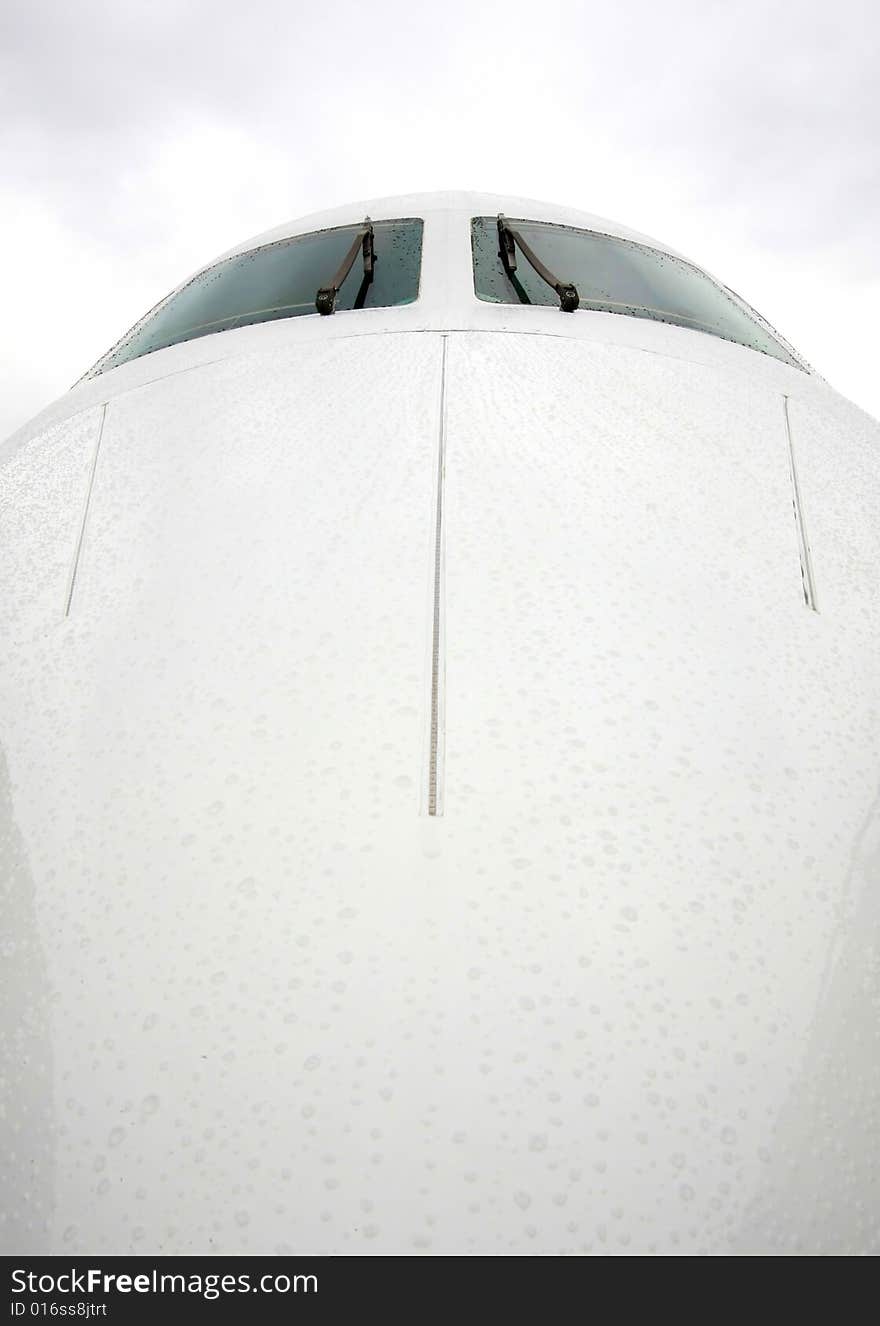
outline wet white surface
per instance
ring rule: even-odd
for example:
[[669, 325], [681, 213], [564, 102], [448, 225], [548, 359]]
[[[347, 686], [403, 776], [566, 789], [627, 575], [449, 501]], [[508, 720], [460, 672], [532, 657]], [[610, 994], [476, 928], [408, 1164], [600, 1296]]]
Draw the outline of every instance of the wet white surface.
[[[0, 877], [3, 881], [4, 1251], [348, 1251], [621, 1252], [876, 1251], [878, 1242], [878, 633], [879, 427], [816, 380], [737, 346], [687, 359], [697, 334], [649, 326], [643, 345], [586, 336], [436, 330], [344, 337], [322, 331], [274, 325], [208, 363], [204, 341], [158, 353], [142, 386], [143, 360], [71, 392], [72, 418], [20, 436], [1, 472]], [[442, 332], [448, 333], [443, 614], [445, 670], [444, 816], [422, 815]], [[786, 391], [821, 612], [804, 605], [781, 393]], [[109, 401], [69, 616], [63, 615], [97, 438], [102, 394]]]

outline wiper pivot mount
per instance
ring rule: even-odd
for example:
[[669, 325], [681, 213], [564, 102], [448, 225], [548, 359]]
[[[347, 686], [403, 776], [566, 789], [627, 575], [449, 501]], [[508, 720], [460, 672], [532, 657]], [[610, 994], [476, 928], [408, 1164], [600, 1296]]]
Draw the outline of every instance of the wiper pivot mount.
[[367, 288], [373, 278], [375, 260], [373, 227], [369, 217], [366, 217], [362, 226], [357, 233], [344, 259], [329, 285], [323, 286], [318, 290], [315, 302], [316, 310], [323, 315], [334, 314], [337, 295], [353, 267], [359, 248], [363, 252], [363, 280], [354, 306], [359, 308], [363, 306]]
[[512, 227], [500, 213], [497, 219], [499, 242], [499, 253], [506, 273], [516, 286], [521, 289], [519, 281], [515, 277], [517, 267], [516, 252], [517, 247], [541, 279], [559, 295], [561, 311], [574, 312], [579, 307], [579, 296], [576, 286], [572, 283], [559, 280], [538, 257], [524, 239], [520, 232]]

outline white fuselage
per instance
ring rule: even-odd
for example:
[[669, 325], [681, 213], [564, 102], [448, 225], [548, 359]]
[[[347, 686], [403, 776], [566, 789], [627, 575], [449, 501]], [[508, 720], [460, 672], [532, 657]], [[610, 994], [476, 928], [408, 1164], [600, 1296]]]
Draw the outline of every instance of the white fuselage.
[[469, 220], [484, 211], [590, 225], [568, 210], [479, 196], [439, 195], [356, 205], [275, 233], [402, 215], [425, 219], [420, 296], [412, 305], [275, 321], [181, 343], [86, 379], [0, 451], [0, 872], [3, 889], [3, 1038], [6, 1152], [4, 1252], [857, 1252], [878, 1251], [880, 712], [880, 427], [809, 372], [701, 332], [616, 314], [479, 303], [471, 280]]

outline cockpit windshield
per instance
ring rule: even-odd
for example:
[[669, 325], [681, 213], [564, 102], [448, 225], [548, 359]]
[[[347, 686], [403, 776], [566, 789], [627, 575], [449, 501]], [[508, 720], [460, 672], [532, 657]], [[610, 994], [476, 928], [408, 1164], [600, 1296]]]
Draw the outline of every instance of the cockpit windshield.
[[662, 321], [717, 336], [753, 348], [795, 366], [801, 367], [785, 347], [733, 296], [701, 270], [678, 258], [636, 242], [558, 224], [485, 216], [472, 218], [473, 285], [478, 298], [492, 303], [558, 305], [567, 311], [592, 310]]
[[[343, 310], [397, 306], [414, 302], [419, 292], [423, 221], [413, 218], [362, 223], [285, 239], [221, 261], [195, 277], [138, 323], [98, 364], [93, 372], [104, 372], [125, 362], [173, 344], [264, 321]], [[354, 260], [363, 249], [363, 262]]]

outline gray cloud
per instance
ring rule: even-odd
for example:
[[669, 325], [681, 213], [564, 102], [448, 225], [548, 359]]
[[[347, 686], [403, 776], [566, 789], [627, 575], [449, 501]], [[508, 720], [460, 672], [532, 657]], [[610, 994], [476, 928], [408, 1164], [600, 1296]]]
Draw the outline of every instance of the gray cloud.
[[837, 4], [712, 3], [600, 5], [512, 3], [416, 10], [411, 4], [299, 3], [102, 3], [81, 0], [71, 7], [41, 0], [6, 10], [0, 33], [1, 143], [8, 178], [44, 192], [79, 225], [104, 208], [115, 218], [114, 185], [117, 172], [133, 168], [191, 122], [246, 126], [253, 135], [282, 149], [311, 176], [393, 156], [396, 117], [421, 128], [432, 151], [451, 140], [469, 168], [513, 170], [523, 127], [537, 122], [548, 134], [543, 149], [573, 177], [596, 136], [612, 137], [635, 163], [648, 154], [706, 198], [749, 199], [764, 233], [823, 239], [829, 228], [861, 234], [863, 215], [878, 204], [876, 61], [880, 23], [875, 5], [858, 0]]

